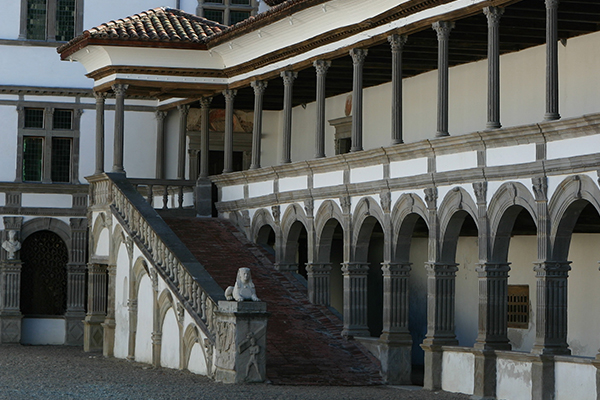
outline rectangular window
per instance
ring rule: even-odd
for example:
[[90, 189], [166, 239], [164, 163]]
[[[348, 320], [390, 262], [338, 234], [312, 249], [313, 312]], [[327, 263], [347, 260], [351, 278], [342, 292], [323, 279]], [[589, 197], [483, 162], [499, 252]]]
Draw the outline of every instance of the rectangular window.
[[53, 137], [52, 140], [51, 163], [51, 178], [52, 182], [61, 182], [66, 183], [70, 182], [71, 150], [72, 139], [68, 138]]
[[510, 328], [527, 329], [529, 325], [529, 285], [508, 285], [508, 327]]
[[233, 25], [250, 17], [250, 12], [244, 11], [230, 11], [230, 24]]
[[37, 128], [41, 129], [44, 128], [44, 109], [25, 108], [25, 117], [24, 128]]
[[39, 137], [25, 137], [23, 141], [23, 181], [38, 182], [42, 181], [43, 153], [43, 138]]
[[46, 40], [46, 15], [47, 9], [46, 0], [28, 0], [27, 7], [27, 38], [37, 40]]
[[68, 41], [74, 38], [75, 34], [75, 27], [76, 9], [75, 0], [58, 0], [56, 11], [56, 31], [55, 40], [60, 41]]
[[71, 110], [56, 109], [53, 113], [53, 129], [60, 130], [64, 129], [68, 130], [72, 129], [72, 121], [73, 111]]
[[250, 5], [250, 0], [231, 0], [231, 4], [238, 5]]
[[224, 16], [224, 11], [220, 10], [215, 10], [207, 9], [209, 10], [204, 10], [204, 17], [209, 20], [217, 22], [223, 24]]

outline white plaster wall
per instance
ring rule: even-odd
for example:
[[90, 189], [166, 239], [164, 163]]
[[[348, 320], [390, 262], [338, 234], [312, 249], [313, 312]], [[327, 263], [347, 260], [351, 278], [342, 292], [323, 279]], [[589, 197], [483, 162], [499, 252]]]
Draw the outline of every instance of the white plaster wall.
[[383, 165], [375, 165], [373, 166], [350, 169], [350, 183], [370, 182], [370, 181], [383, 179]]
[[223, 187], [221, 194], [222, 196], [221, 201], [227, 201], [238, 200], [244, 198], [244, 185], [235, 185], [233, 186]]
[[[95, 170], [95, 162], [96, 158], [95, 153], [95, 124], [96, 114], [95, 110], [84, 110], [80, 122], [80, 136], [79, 159], [79, 182], [86, 183], [85, 177], [94, 174]], [[105, 125], [105, 141], [109, 131], [112, 132], [114, 125]], [[105, 170], [110, 170], [112, 163], [108, 164], [105, 159]], [[106, 156], [106, 149], [105, 147], [105, 158]]]
[[64, 318], [22, 318], [21, 335], [21, 344], [34, 345], [61, 345], [65, 343], [66, 331], [66, 327]]
[[129, 341], [129, 313], [128, 309], [129, 289], [128, 284], [129, 280], [130, 262], [126, 246], [121, 243], [117, 257], [117, 265], [115, 281], [115, 331], [114, 356], [118, 358], [126, 358], [128, 355]]
[[72, 195], [66, 194], [54, 194], [22, 193], [21, 204], [24, 207], [43, 207], [72, 208]]
[[[165, 162], [165, 178], [174, 179], [177, 177], [178, 154], [178, 146], [179, 138], [178, 140], [179, 130], [179, 113], [176, 109], [168, 112], [164, 122], [165, 136]], [[153, 157], [156, 159], [156, 152]]]
[[470, 152], [466, 152], [451, 154], [444, 155], [440, 155], [436, 157], [436, 168], [437, 172], [442, 172], [466, 169], [474, 168], [477, 167], [477, 151], [472, 151]]
[[572, 262], [568, 280], [568, 342], [573, 355], [595, 357], [600, 347], [600, 311], [590, 299], [597, 298], [600, 281], [600, 274], [598, 270], [598, 263], [600, 259], [600, 234], [573, 234], [568, 259]]
[[486, 165], [491, 167], [492, 166], [515, 165], [521, 163], [527, 163], [536, 161], [536, 144], [531, 144], [494, 148], [490, 148], [486, 150]]
[[17, 17], [21, 15], [20, 14], [21, 2], [13, 0], [14, 1], [4, 1], [2, 5], [2, 12], [0, 15], [0, 39], [17, 39], [19, 34], [20, 27], [19, 25], [20, 19]]
[[152, 284], [148, 275], [144, 274], [139, 283], [138, 298], [138, 308], [137, 323], [135, 343], [135, 360], [139, 362], [152, 363], [152, 342], [151, 335], [153, 331], [153, 303], [154, 305]]
[[499, 357], [496, 362], [497, 370], [497, 390], [496, 395], [498, 399], [515, 400], [529, 400], [532, 398], [531, 393], [532, 386], [531, 381], [532, 377], [531, 372], [531, 363], [522, 362], [505, 359]]
[[[261, 167], [276, 165], [280, 164], [281, 156], [281, 149], [280, 138], [282, 130], [282, 113], [279, 111], [263, 111], [262, 131], [261, 140]], [[309, 156], [303, 153], [299, 159], [294, 158], [295, 161], [307, 159]], [[265, 92], [265, 96], [268, 96], [269, 91], [268, 86]], [[293, 138], [292, 149], [295, 149], [295, 143]], [[293, 137], [297, 136], [294, 131], [291, 136]], [[295, 156], [297, 150], [293, 150]]]
[[300, 177], [279, 178], [278, 184], [279, 192], [307, 189], [308, 187], [308, 183], [307, 176], [298, 176]]
[[473, 394], [474, 388], [474, 355], [470, 353], [445, 351], [444, 350], [442, 358], [442, 389], [446, 391], [463, 393], [468, 394]]
[[248, 184], [248, 193], [249, 197], [257, 197], [272, 194], [273, 192], [273, 181], [269, 180], [270, 181], [258, 182]]
[[[125, 139], [124, 150], [124, 166], [128, 177], [143, 178], [155, 178], [156, 142], [156, 120], [153, 112], [130, 112], [125, 115], [125, 130], [124, 135]], [[108, 165], [112, 166], [112, 162]]]
[[195, 343], [192, 348], [190, 354], [188, 364], [188, 370], [193, 373], [204, 375], [208, 373], [205, 359], [203, 351], [199, 343]]
[[414, 159], [390, 162], [390, 178], [404, 177], [418, 175], [422, 174], [427, 173], [428, 167], [428, 162], [427, 158], [418, 158]]
[[97, 245], [95, 251], [95, 255], [100, 256], [109, 256], [110, 246], [109, 229], [105, 228], [100, 231], [100, 232], [99, 236], [97, 240]]
[[6, 198], [5, 193], [0, 193], [0, 206], [4, 206], [6, 203]]
[[167, 312], [164, 319], [162, 327], [161, 354], [161, 366], [171, 368], [179, 368], [179, 352], [180, 342], [179, 327], [173, 308], [170, 308]]
[[343, 171], [335, 171], [331, 172], [314, 174], [313, 177], [313, 187], [316, 188], [338, 185], [343, 183]]
[[529, 296], [530, 304], [529, 325], [529, 329], [522, 329], [508, 328], [508, 336], [513, 350], [529, 352], [532, 349], [535, 338], [536, 292], [536, 284], [535, 273], [533, 270], [533, 264], [537, 259], [537, 238], [533, 235], [527, 236], [513, 236], [510, 242], [508, 260], [511, 264], [509, 273], [508, 284], [525, 284], [529, 286]]
[[478, 329], [478, 276], [475, 270], [478, 259], [478, 248], [477, 237], [460, 237], [458, 241], [456, 256], [456, 261], [459, 265], [456, 275], [456, 287], [455, 322], [456, 326], [455, 330], [460, 346], [472, 347], [477, 337]]
[[14, 181], [16, 177], [16, 172], [17, 140], [18, 118], [18, 114], [15, 106], [0, 106], [0, 120], [3, 128], [0, 132], [0, 140], [2, 144], [0, 147], [0, 181]]
[[569, 400], [573, 399], [582, 400], [597, 400], [596, 387], [596, 367], [591, 364], [570, 363], [562, 362], [555, 363], [555, 400]]

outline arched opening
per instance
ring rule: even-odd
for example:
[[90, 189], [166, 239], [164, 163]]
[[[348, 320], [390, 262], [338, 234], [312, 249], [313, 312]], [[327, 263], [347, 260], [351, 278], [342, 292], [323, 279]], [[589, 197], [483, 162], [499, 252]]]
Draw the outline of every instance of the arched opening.
[[598, 245], [600, 238], [600, 215], [594, 205], [585, 200], [578, 200], [569, 205], [559, 224], [554, 252], [556, 261], [571, 260], [571, 268], [568, 279], [567, 302], [567, 341], [573, 355], [592, 357], [596, 356], [600, 342], [597, 334], [600, 330], [600, 311], [595, 307], [590, 307], [590, 300], [597, 296], [597, 289], [600, 284], [600, 276], [597, 271], [600, 258], [600, 249]]
[[290, 228], [285, 246], [284, 263], [297, 265], [298, 273], [306, 279], [307, 277], [306, 264], [308, 261], [308, 235], [305, 226], [299, 221], [295, 221]]
[[329, 218], [323, 226], [318, 237], [316, 245], [316, 257], [315, 262], [318, 264], [331, 264], [331, 269], [329, 279], [330, 306], [338, 312], [341, 319], [343, 312], [343, 277], [341, 267], [344, 260], [344, 245], [343, 228], [336, 218]]
[[23, 242], [21, 250], [21, 257], [23, 264], [21, 274], [21, 291], [20, 297], [21, 311], [24, 317], [22, 328], [22, 342], [30, 344], [63, 344], [65, 336], [65, 326], [63, 318], [57, 319], [57, 315], [63, 317], [67, 306], [67, 264], [69, 260], [67, 246], [59, 236], [51, 231], [43, 230], [29, 235]]
[[275, 232], [270, 225], [263, 225], [259, 230], [257, 235], [256, 242], [259, 245], [268, 252], [272, 257], [274, 262], [275, 252], [275, 247], [276, 237]]

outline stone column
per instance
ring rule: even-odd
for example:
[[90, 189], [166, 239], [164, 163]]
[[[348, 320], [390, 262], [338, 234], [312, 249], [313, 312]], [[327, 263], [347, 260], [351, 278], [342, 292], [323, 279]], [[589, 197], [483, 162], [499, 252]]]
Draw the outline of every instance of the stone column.
[[284, 94], [283, 115], [284, 119], [283, 126], [282, 153], [281, 164], [291, 163], [291, 145], [292, 123], [292, 111], [293, 89], [293, 83], [299, 74], [294, 71], [282, 71], [280, 75], [283, 79], [284, 85]]
[[[209, 147], [210, 143], [209, 138], [209, 123], [210, 105], [212, 101], [212, 97], [204, 97], [200, 100], [201, 110], [201, 152], [200, 156], [201, 160], [199, 178], [207, 178], [209, 175]], [[194, 179], [198, 177], [196, 177], [190, 177]]]
[[510, 267], [509, 263], [487, 263], [479, 263], [476, 269], [479, 279], [479, 330], [475, 348], [479, 349], [494, 350], [510, 350], [511, 348], [507, 335], [507, 295], [508, 274]]
[[437, 34], [438, 44], [438, 112], [437, 131], [436, 136], [440, 137], [449, 136], [448, 127], [448, 101], [449, 47], [449, 38], [450, 32], [455, 26], [453, 22], [439, 21], [431, 25]]
[[190, 106], [188, 105], [180, 105], [177, 107], [179, 111], [179, 115], [180, 119], [179, 124], [178, 156], [177, 173], [177, 180], [185, 180], [186, 150], [186, 142], [187, 122], [187, 118]]
[[103, 330], [102, 325], [106, 315], [106, 308], [107, 300], [106, 285], [107, 281], [106, 266], [98, 264], [88, 264], [88, 285], [87, 308], [87, 313], [84, 322], [84, 352], [99, 351], [103, 350]]
[[306, 268], [308, 279], [308, 294], [310, 303], [330, 306], [330, 275], [332, 268], [330, 263], [324, 263], [320, 264], [314, 263], [308, 263]]
[[428, 300], [427, 308], [428, 322], [428, 331], [424, 343], [430, 345], [458, 345], [454, 331], [455, 325], [455, 277], [458, 264], [454, 264], [431, 262], [427, 262], [426, 267], [428, 276], [427, 280]]
[[87, 253], [87, 218], [70, 218], [71, 234], [71, 240], [70, 261], [67, 267], [68, 276], [67, 287], [67, 307], [65, 315], [66, 325], [66, 337], [65, 343], [68, 345], [82, 345], [84, 334], [83, 320], [86, 316], [85, 311], [85, 281]]
[[128, 345], [128, 354], [127, 359], [131, 361], [135, 360], [135, 345], [137, 325], [137, 299], [129, 299], [127, 304], [128, 308], [129, 320]]
[[394, 34], [387, 37], [391, 46], [392, 54], [392, 133], [391, 144], [393, 145], [403, 143], [402, 111], [402, 73], [402, 50], [407, 40], [407, 36]]
[[263, 98], [264, 92], [267, 86], [267, 82], [258, 80], [252, 82], [251, 85], [254, 90], [255, 99], [254, 100], [254, 115], [253, 124], [252, 147], [252, 157], [250, 169], [256, 169], [260, 168], [261, 150], [262, 120]]
[[[20, 296], [22, 263], [20, 260], [20, 239], [19, 235], [23, 221], [23, 217], [3, 217], [5, 231], [0, 233], [0, 339], [0, 343], [19, 343], [21, 338], [21, 325], [22, 315], [20, 311]], [[12, 243], [12, 251], [3, 248], [4, 243], [8, 241]]]
[[104, 172], [104, 167], [105, 137], [105, 117], [104, 113], [105, 109], [105, 101], [107, 94], [103, 92], [93, 92], [96, 99], [96, 150], [95, 154], [96, 158], [96, 165], [95, 174], [100, 174]]
[[546, 8], [546, 56], [547, 60], [546, 73], [546, 108], [545, 121], [557, 120], [561, 118], [559, 112], [559, 90], [558, 67], [558, 10], [559, 0], [545, 0]]
[[369, 265], [362, 263], [350, 262], [342, 264], [343, 282], [344, 310], [343, 316], [344, 326], [342, 333], [345, 337], [361, 336], [370, 337], [367, 321], [367, 280]]
[[102, 324], [103, 330], [103, 355], [106, 357], [112, 357], [114, 354], [115, 330], [116, 325], [115, 322], [115, 304], [116, 296], [115, 292], [116, 288], [116, 265], [110, 265], [107, 267], [108, 277], [107, 309], [106, 316]]
[[156, 179], [164, 179], [165, 175], [164, 171], [165, 171], [164, 165], [165, 157], [165, 131], [164, 122], [168, 112], [162, 111], [156, 111], [155, 113], [157, 124], [157, 134], [156, 157], [156, 171], [155, 173]]
[[114, 138], [114, 145], [113, 164], [112, 173], [121, 173], [125, 174], [123, 163], [124, 157], [124, 107], [125, 95], [128, 85], [124, 84], [114, 84], [112, 89], [116, 96], [115, 111]]
[[331, 66], [331, 61], [323, 60], [322, 59], [312, 62], [316, 70], [316, 77], [317, 81], [316, 86], [316, 123], [315, 154], [315, 158], [321, 158], [325, 157], [325, 98], [326, 100], [325, 92], [326, 76], [328, 68]]
[[382, 366], [382, 373], [386, 382], [390, 384], [411, 384], [411, 356], [412, 340], [409, 330], [409, 296], [408, 281], [411, 269], [411, 263], [382, 263], [383, 279], [384, 302], [383, 317], [383, 332], [380, 338], [380, 359]]
[[363, 131], [362, 133], [363, 123], [363, 69], [364, 61], [369, 50], [363, 49], [353, 49], [349, 51], [353, 61], [353, 81], [352, 104], [352, 139], [351, 152], [362, 151], [363, 147], [362, 141], [363, 137]]
[[234, 105], [234, 99], [237, 93], [237, 90], [226, 89], [222, 92], [225, 99], [226, 110], [225, 111], [225, 121], [224, 144], [224, 166], [223, 173], [233, 172], [233, 127]]
[[483, 11], [487, 18], [488, 26], [488, 120], [486, 126], [487, 129], [497, 129], [501, 127], [500, 118], [500, 51], [499, 28], [500, 19], [504, 12], [504, 8], [492, 7], [486, 7]]

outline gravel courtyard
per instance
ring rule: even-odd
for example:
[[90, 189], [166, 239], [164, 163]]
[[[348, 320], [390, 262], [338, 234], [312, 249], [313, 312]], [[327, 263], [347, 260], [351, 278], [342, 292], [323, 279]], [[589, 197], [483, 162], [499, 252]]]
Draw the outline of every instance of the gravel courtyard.
[[362, 387], [284, 386], [264, 384], [240, 385], [227, 385], [216, 383], [204, 377], [181, 371], [153, 367], [144, 364], [103, 357], [99, 354], [83, 352], [81, 348], [57, 346], [38, 346], [0, 345], [0, 399], [196, 399], [259, 400], [280, 399], [284, 400], [305, 399], [317, 400], [342, 399], [430, 399], [449, 400], [468, 399], [469, 396], [440, 392], [432, 392], [406, 387], [388, 387], [384, 386]]

